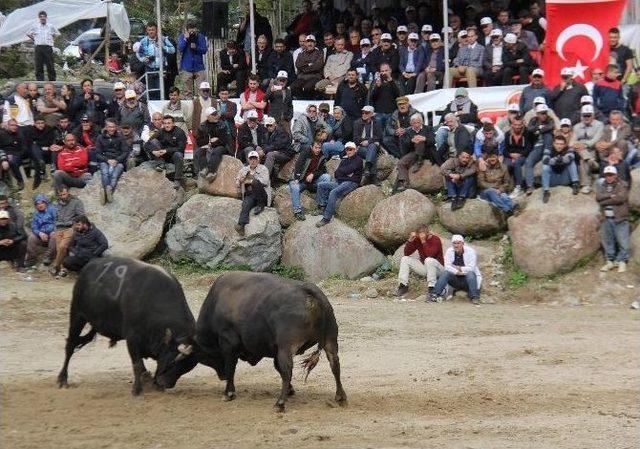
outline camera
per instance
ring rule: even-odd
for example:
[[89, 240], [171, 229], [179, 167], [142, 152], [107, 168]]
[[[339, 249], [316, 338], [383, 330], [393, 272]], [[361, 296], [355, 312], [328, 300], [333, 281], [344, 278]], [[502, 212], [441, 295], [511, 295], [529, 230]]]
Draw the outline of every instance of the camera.
[[150, 63], [155, 61], [156, 57], [154, 56], [148, 56], [148, 59]]

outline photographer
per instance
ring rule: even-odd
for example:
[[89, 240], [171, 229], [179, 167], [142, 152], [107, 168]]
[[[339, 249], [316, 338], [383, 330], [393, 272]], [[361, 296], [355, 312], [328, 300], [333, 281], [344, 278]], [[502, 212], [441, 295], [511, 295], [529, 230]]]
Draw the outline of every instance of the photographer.
[[184, 99], [193, 99], [194, 85], [199, 86], [206, 78], [203, 56], [207, 53], [207, 41], [205, 36], [198, 32], [195, 22], [187, 22], [186, 29], [178, 38], [178, 48], [182, 56], [180, 66], [181, 75], [184, 85]]

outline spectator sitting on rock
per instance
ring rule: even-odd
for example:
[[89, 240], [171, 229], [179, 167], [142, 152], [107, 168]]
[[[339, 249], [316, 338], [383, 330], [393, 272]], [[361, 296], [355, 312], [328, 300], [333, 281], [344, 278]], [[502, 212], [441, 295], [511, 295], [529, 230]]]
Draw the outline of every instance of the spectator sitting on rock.
[[64, 141], [64, 147], [59, 153], [57, 160], [58, 169], [54, 173], [53, 178], [54, 188], [57, 190], [64, 186], [70, 187], [83, 188], [91, 179], [91, 175], [88, 168], [89, 162], [89, 155], [87, 150], [76, 143], [76, 136], [73, 134], [66, 134]]
[[266, 139], [266, 129], [262, 123], [259, 123], [258, 114], [255, 110], [247, 112], [247, 120], [242, 124], [238, 130], [238, 147], [244, 157], [244, 160], [248, 160], [249, 153], [255, 151], [259, 154], [263, 149]]
[[331, 113], [330, 115], [330, 106], [327, 102], [323, 102], [318, 105], [319, 117], [323, 119], [329, 130], [332, 132], [335, 123], [335, 119]]
[[[163, 117], [160, 112], [154, 112], [151, 116], [151, 123], [149, 126], [145, 126], [140, 136], [142, 140], [145, 144], [150, 140], [155, 139], [162, 129]], [[193, 129], [197, 129], [197, 127]]]
[[383, 137], [383, 127], [381, 122], [374, 119], [374, 107], [367, 105], [362, 108], [362, 117], [354, 122], [353, 131], [354, 142], [357, 146], [357, 154], [365, 160], [363, 179], [363, 185], [371, 184], [376, 182], [377, 168], [378, 149]]
[[598, 182], [603, 182], [604, 178], [604, 169], [608, 166], [612, 166], [616, 168], [617, 172], [616, 174], [618, 179], [627, 183], [631, 187], [631, 169], [628, 163], [623, 158], [623, 151], [618, 147], [612, 147], [609, 151], [606, 159], [600, 162], [599, 177]]
[[291, 121], [293, 117], [293, 107], [291, 89], [287, 85], [288, 79], [288, 75], [286, 71], [279, 71], [276, 78], [271, 81], [266, 89], [266, 93], [264, 99], [267, 103], [268, 107], [269, 115], [276, 119], [276, 123], [280, 125], [287, 133], [291, 134]]
[[[401, 96], [401, 92], [392, 75], [392, 63], [387, 62], [383, 62], [375, 66], [379, 68], [379, 72], [376, 73], [375, 80], [370, 86], [370, 103], [377, 112], [376, 119], [383, 122], [383, 126], [387, 126], [388, 121], [394, 111], [394, 102]], [[395, 54], [395, 68], [398, 69], [398, 51], [391, 47], [392, 54]], [[385, 40], [384, 46], [387, 46], [387, 41]], [[382, 48], [377, 50], [382, 52]], [[391, 39], [390, 35], [385, 34]], [[372, 53], [376, 53], [375, 49]]]
[[555, 136], [553, 139], [553, 148], [550, 150], [545, 150], [542, 161], [543, 162], [542, 173], [542, 182], [543, 194], [542, 199], [543, 203], [548, 203], [550, 196], [550, 187], [571, 185], [575, 196], [579, 191], [579, 179], [577, 169], [575, 162], [575, 153], [568, 146], [567, 142], [563, 136]]
[[355, 142], [347, 142], [345, 145], [346, 156], [341, 160], [334, 174], [335, 181], [323, 181], [318, 183], [317, 190], [316, 201], [321, 210], [323, 217], [320, 221], [316, 223], [316, 227], [321, 227], [329, 223], [333, 216], [335, 211], [337, 201], [345, 196], [359, 186], [361, 181], [363, 170], [363, 162], [357, 153], [357, 148]]
[[528, 155], [533, 145], [533, 137], [530, 133], [526, 131], [523, 121], [522, 116], [517, 116], [512, 121], [509, 129], [505, 135], [504, 161], [512, 177], [515, 181], [515, 188], [510, 197], [514, 199], [521, 195], [525, 186], [524, 179], [524, 166]]
[[255, 207], [253, 214], [257, 216], [268, 206], [270, 197], [270, 178], [268, 170], [265, 166], [260, 164], [260, 158], [257, 151], [251, 151], [248, 155], [248, 164], [244, 166], [240, 169], [236, 178], [236, 182], [242, 201], [242, 209], [235, 229], [240, 236], [245, 236], [245, 227], [249, 222], [249, 212]]
[[[428, 225], [422, 225], [416, 230], [410, 233], [409, 237], [404, 246], [404, 255], [400, 261], [400, 266], [398, 276], [398, 287], [394, 296], [401, 297], [408, 293], [409, 278], [411, 271], [427, 279], [428, 295], [432, 294], [437, 278], [444, 272], [444, 265], [442, 244], [440, 238], [436, 235], [430, 232]], [[418, 258], [411, 256], [417, 251]]]
[[575, 124], [573, 128], [573, 139], [570, 143], [575, 152], [578, 157], [579, 175], [582, 194], [590, 194], [592, 181], [591, 176], [591, 172], [598, 169], [598, 164], [596, 161], [596, 144], [601, 140], [603, 132], [604, 126], [602, 122], [595, 120], [594, 115], [594, 108], [590, 105], [586, 105], [581, 107], [581, 119], [580, 123]]
[[599, 159], [602, 160], [606, 159], [607, 154], [610, 149], [617, 146], [622, 150], [625, 157], [629, 156], [631, 152], [629, 146], [629, 141], [632, 133], [631, 126], [625, 122], [623, 113], [618, 110], [610, 111], [609, 118], [609, 124], [604, 126], [600, 140], [595, 145]]
[[[188, 136], [189, 130], [193, 122], [192, 111], [193, 102], [191, 101], [183, 103], [180, 98], [182, 93], [180, 91], [176, 86], [169, 88], [169, 100], [162, 109], [162, 115], [170, 115], [174, 117], [174, 121], [177, 127], [181, 128]], [[191, 91], [188, 98], [192, 98]], [[141, 129], [136, 131], [141, 132]]]
[[101, 133], [101, 130], [98, 125], [94, 124], [92, 117], [88, 115], [81, 116], [81, 123], [72, 131], [76, 138], [76, 142], [81, 146], [85, 148], [89, 157], [89, 165], [88, 169], [92, 173], [97, 170], [97, 165], [95, 157], [95, 145]]
[[527, 125], [527, 131], [533, 136], [534, 144], [525, 162], [525, 171], [526, 195], [532, 195], [534, 186], [534, 167], [542, 159], [545, 152], [550, 152], [553, 145], [553, 136], [556, 129], [555, 122], [549, 115], [549, 107], [545, 104], [538, 104], [535, 108], [536, 115]]
[[441, 302], [454, 294], [448, 294], [444, 291], [451, 287], [455, 290], [464, 290], [468, 292], [468, 296], [473, 304], [480, 304], [480, 290], [482, 282], [482, 276], [477, 264], [477, 255], [475, 250], [469, 245], [465, 245], [464, 238], [460, 235], [453, 235], [451, 240], [453, 247], [447, 249], [444, 256], [444, 271], [438, 278], [432, 294], [427, 299], [433, 302]]
[[20, 272], [23, 268], [25, 252], [26, 248], [24, 243], [26, 236], [22, 228], [19, 228], [10, 218], [8, 211], [4, 210], [0, 210], [0, 261], [7, 261], [11, 263], [13, 268]]
[[45, 163], [51, 163], [50, 150], [50, 146], [54, 143], [55, 131], [52, 127], [46, 124], [45, 119], [42, 115], [36, 115], [34, 119], [34, 125], [27, 126], [23, 131], [27, 145], [31, 153], [32, 162], [35, 170], [33, 185], [33, 190], [37, 189], [46, 175], [46, 167]]
[[88, 262], [97, 257], [101, 257], [104, 252], [108, 249], [108, 241], [104, 234], [96, 227], [89, 220], [85, 215], [78, 215], [73, 222], [73, 237], [68, 250], [68, 254], [64, 259], [63, 265], [67, 270], [74, 271], [80, 271]]
[[141, 163], [146, 160], [147, 155], [142, 149], [144, 142], [140, 135], [135, 132], [130, 124], [125, 123], [120, 126], [120, 133], [125, 142], [128, 152], [128, 157], [126, 163], [126, 171], [131, 170]]
[[[443, 117], [444, 125], [439, 126], [435, 137], [437, 150], [440, 160], [445, 160], [451, 157], [455, 157], [459, 152], [464, 151], [472, 152], [472, 137], [467, 127], [463, 126], [456, 115], [452, 113], [448, 113]], [[446, 128], [443, 132], [440, 130]]]
[[23, 213], [19, 207], [10, 203], [7, 195], [0, 194], [0, 210], [4, 210], [8, 212], [11, 220], [14, 223], [21, 229], [24, 229], [25, 222], [25, 218]]
[[278, 126], [274, 117], [265, 116], [264, 121], [266, 132], [265, 142], [263, 147], [261, 157], [264, 156], [264, 164], [270, 174], [274, 174], [274, 169], [276, 165], [280, 168], [294, 157], [295, 153], [292, 148], [292, 143], [291, 136], [280, 126]]
[[346, 73], [345, 79], [340, 82], [337, 88], [334, 103], [334, 105], [342, 107], [347, 115], [351, 120], [355, 120], [359, 118], [361, 109], [367, 102], [367, 86], [358, 80], [356, 69], [351, 68]]
[[156, 171], [164, 171], [164, 163], [173, 163], [175, 167], [174, 184], [174, 188], [178, 189], [183, 180], [183, 164], [184, 152], [187, 142], [187, 137], [182, 129], [176, 127], [172, 116], [167, 115], [163, 117], [163, 128], [158, 133], [156, 138], [149, 141], [145, 147], [150, 160], [156, 161]]
[[51, 164], [50, 168], [52, 174], [54, 172], [57, 166], [57, 157], [59, 153], [62, 149], [64, 145], [64, 138], [67, 134], [72, 132], [71, 121], [67, 115], [62, 115], [59, 119], [57, 125], [54, 130], [54, 141], [50, 148]]
[[317, 191], [318, 184], [322, 182], [329, 182], [331, 179], [330, 175], [326, 173], [326, 162], [327, 158], [321, 149], [323, 144], [319, 141], [315, 141], [310, 150], [306, 149], [300, 153], [296, 162], [289, 186], [291, 196], [292, 208], [296, 220], [305, 221], [304, 211], [301, 202], [301, 191], [308, 190], [312, 192]]
[[144, 125], [148, 125], [150, 122], [149, 112], [146, 104], [138, 101], [136, 92], [130, 89], [125, 92], [125, 101], [120, 107], [116, 115], [116, 119], [117, 123], [128, 123], [132, 125], [135, 131], [139, 133], [142, 132]]
[[573, 126], [571, 120], [567, 118], [560, 119], [560, 128], [554, 132], [554, 135], [563, 135], [568, 142], [573, 142], [574, 140]]
[[[454, 91], [454, 100], [445, 107], [445, 113], [453, 113], [461, 124], [466, 126], [469, 132], [473, 132], [479, 124], [478, 113], [478, 106], [470, 100], [467, 88], [459, 87]], [[447, 133], [445, 133], [444, 137], [446, 140]], [[441, 131], [445, 132], [446, 130]]]
[[344, 143], [353, 139], [353, 124], [350, 118], [345, 113], [344, 109], [340, 106], [334, 106], [333, 113], [333, 117], [334, 121], [332, 126], [332, 130], [330, 138], [327, 142], [322, 143], [322, 153], [328, 158], [339, 159], [344, 153]]
[[217, 176], [217, 171], [224, 155], [229, 154], [230, 144], [227, 128], [225, 123], [221, 121], [220, 112], [213, 107], [207, 109], [207, 120], [200, 125], [196, 132], [196, 142], [197, 146], [194, 156], [194, 167], [199, 176], [204, 177], [207, 182], [213, 182]]
[[[17, 182], [17, 190], [24, 190], [24, 179], [20, 169], [23, 159], [26, 159], [29, 153], [26, 140], [18, 129], [18, 125], [15, 119], [9, 119], [6, 125], [6, 129], [0, 129], [0, 149], [4, 154], [4, 159], [2, 163], [4, 172], [8, 175], [8, 171], [10, 170]], [[6, 179], [9, 177], [3, 174], [3, 178]]]
[[34, 203], [35, 208], [31, 224], [31, 232], [28, 236], [26, 253], [25, 266], [29, 267], [36, 264], [37, 248], [43, 246], [47, 247], [42, 263], [46, 266], [50, 265], [52, 258], [52, 254], [55, 250], [54, 245], [54, 235], [57, 212], [55, 205], [50, 205], [46, 195], [42, 194], [38, 194], [35, 198]]
[[96, 158], [100, 168], [102, 187], [100, 194], [100, 200], [103, 205], [108, 202], [112, 202], [113, 198], [113, 193], [117, 185], [119, 179], [125, 168], [125, 164], [129, 156], [129, 149], [127, 143], [123, 137], [118, 131], [118, 127], [115, 119], [107, 119], [105, 122], [105, 131], [98, 137], [96, 145]]
[[218, 91], [218, 99], [213, 106], [220, 112], [222, 121], [226, 124], [230, 140], [233, 142], [236, 138], [236, 131], [235, 118], [237, 111], [237, 104], [229, 99], [229, 90], [225, 88]]
[[[386, 122], [386, 125], [384, 130], [383, 145], [387, 152], [397, 158], [400, 158], [405, 155], [401, 147], [402, 138], [406, 131], [411, 125], [410, 121], [412, 116], [417, 113], [423, 115], [411, 106], [408, 97], [402, 96], [395, 100], [397, 107]], [[424, 122], [424, 116], [422, 121]]]
[[318, 116], [318, 107], [314, 104], [308, 104], [305, 114], [301, 114], [294, 122], [292, 129], [293, 147], [296, 153], [300, 153], [303, 149], [309, 149], [314, 141], [315, 136], [318, 131], [324, 131], [328, 134], [331, 132], [328, 126], [321, 117]]
[[73, 237], [73, 225], [74, 221], [77, 217], [85, 214], [84, 206], [81, 200], [75, 197], [70, 195], [68, 188], [66, 186], [62, 186], [56, 190], [58, 198], [56, 204], [57, 214], [55, 226], [54, 241], [53, 247], [55, 250], [53, 255], [54, 259], [48, 273], [54, 276], [63, 277], [67, 276], [67, 270], [62, 265]]
[[478, 188], [480, 192], [480, 198], [487, 201], [494, 207], [507, 214], [512, 214], [516, 207], [516, 203], [510, 198], [508, 193], [512, 188], [512, 181], [507, 168], [500, 160], [498, 154], [490, 144], [486, 144], [483, 150], [483, 159], [486, 163], [478, 165]]
[[474, 196], [476, 189], [476, 178], [477, 168], [476, 164], [473, 160], [471, 154], [468, 150], [463, 150], [455, 157], [451, 157], [442, 165], [441, 170], [445, 180], [445, 186], [447, 190], [448, 199], [451, 201], [451, 210], [454, 211], [462, 208], [467, 198]]
[[430, 161], [432, 165], [439, 165], [440, 160], [436, 151], [434, 134], [431, 127], [425, 126], [423, 120], [423, 116], [419, 113], [414, 113], [410, 121], [410, 127], [406, 129], [402, 136], [401, 145], [403, 157], [398, 161], [397, 168], [398, 174], [394, 192], [400, 192], [405, 190], [408, 186], [409, 168], [413, 167], [411, 171], [415, 172], [419, 171], [425, 160]]
[[481, 121], [483, 127], [476, 133], [474, 141], [474, 155], [479, 165], [484, 165], [485, 161], [483, 159], [483, 147], [487, 145], [491, 146], [498, 154], [502, 162], [504, 154], [504, 134], [497, 128], [493, 124], [491, 117], [483, 117]]
[[511, 124], [515, 118], [521, 116], [518, 104], [516, 103], [510, 103], [507, 107], [507, 115], [504, 116], [498, 119], [495, 125], [501, 132], [506, 133], [510, 128]]
[[602, 208], [604, 215], [604, 221], [601, 226], [601, 241], [605, 252], [606, 262], [600, 271], [610, 271], [614, 266], [615, 261], [617, 264], [619, 273], [625, 272], [629, 256], [630, 236], [628, 196], [629, 187], [626, 182], [618, 178], [617, 169], [611, 165], [604, 168], [604, 182], [597, 184], [596, 199]]
[[43, 89], [43, 95], [38, 99], [37, 106], [37, 111], [43, 115], [48, 126], [54, 127], [57, 123], [59, 119], [66, 110], [67, 109], [67, 105], [62, 97], [56, 93], [56, 89], [53, 83], [45, 83]]
[[543, 96], [539, 96], [541, 97], [536, 97], [533, 101], [533, 108], [528, 111], [524, 114], [524, 118], [525, 126], [530, 123], [532, 119], [537, 117], [536, 106], [543, 104], [547, 106], [547, 114], [552, 120], [558, 129], [560, 125], [560, 119], [556, 114], [549, 106], [547, 102]]

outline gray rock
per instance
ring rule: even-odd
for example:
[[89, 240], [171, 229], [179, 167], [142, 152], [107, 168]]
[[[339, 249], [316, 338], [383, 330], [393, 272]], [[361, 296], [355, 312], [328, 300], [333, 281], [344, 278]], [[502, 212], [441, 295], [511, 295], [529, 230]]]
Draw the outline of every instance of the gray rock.
[[377, 298], [379, 294], [378, 293], [377, 289], [373, 288], [369, 288], [364, 293], [367, 298], [373, 299]]
[[640, 226], [637, 226], [635, 230], [631, 233], [630, 240], [631, 245], [630, 258], [630, 262], [640, 267]]
[[293, 172], [295, 168], [296, 161], [299, 156], [297, 153], [293, 158], [283, 165], [281, 167], [278, 172], [278, 179], [284, 182], [288, 182], [292, 177]]
[[235, 181], [238, 172], [243, 165], [239, 159], [225, 155], [223, 157], [217, 172], [217, 176], [211, 184], [201, 177], [199, 177], [198, 182], [198, 186], [199, 192], [217, 196], [224, 196], [234, 198], [238, 197], [237, 189]]
[[[290, 191], [288, 185], [284, 185], [276, 190], [273, 201], [273, 205], [276, 209], [283, 227], [287, 227], [296, 221], [296, 220], [293, 214]], [[317, 206], [313, 198], [309, 196], [305, 191], [301, 196], [301, 203], [306, 214], [312, 213], [317, 210]]]
[[106, 235], [110, 246], [107, 254], [141, 259], [151, 253], [161, 240], [166, 220], [170, 212], [178, 206], [185, 193], [174, 190], [172, 182], [161, 173], [149, 168], [138, 167], [123, 174], [113, 195], [113, 202], [105, 205], [100, 205], [101, 187], [100, 175], [96, 175], [86, 187], [77, 191], [77, 195], [82, 200], [89, 219]]
[[640, 212], [640, 168], [637, 168], [631, 171], [631, 188], [629, 194], [629, 207], [637, 212]]
[[314, 226], [320, 217], [308, 218], [304, 221], [294, 223], [285, 233], [283, 241], [283, 251], [282, 262], [286, 265], [301, 267], [312, 281], [318, 281], [328, 277], [333, 274], [341, 274], [350, 279], [357, 279], [370, 274], [385, 261], [383, 254], [378, 251], [363, 237], [355, 230], [351, 228], [335, 217], [330, 223], [318, 229]]
[[380, 188], [374, 185], [367, 185], [356, 189], [342, 199], [337, 209], [337, 216], [350, 224], [362, 226], [366, 223], [374, 207], [381, 201], [386, 199]]
[[451, 232], [457, 234], [461, 234], [465, 236], [474, 236], [481, 237], [491, 235], [506, 229], [506, 219], [505, 215], [491, 206], [488, 202], [477, 199], [468, 199], [462, 209], [451, 211], [451, 203], [442, 203], [438, 209], [438, 214], [440, 221], [445, 228]]
[[382, 181], [386, 179], [390, 176], [397, 164], [397, 159], [389, 154], [382, 154], [377, 160], [377, 164], [378, 175], [377, 173], [378, 180]]
[[245, 229], [245, 237], [240, 237], [234, 229], [241, 209], [241, 201], [235, 199], [196, 194], [177, 210], [176, 223], [167, 233], [166, 241], [170, 256], [175, 260], [190, 259], [198, 263], [212, 267], [222, 264], [249, 265], [254, 271], [265, 271], [276, 265], [282, 255], [281, 236], [281, 226], [275, 209], [268, 208], [258, 216], [250, 215], [250, 222]]

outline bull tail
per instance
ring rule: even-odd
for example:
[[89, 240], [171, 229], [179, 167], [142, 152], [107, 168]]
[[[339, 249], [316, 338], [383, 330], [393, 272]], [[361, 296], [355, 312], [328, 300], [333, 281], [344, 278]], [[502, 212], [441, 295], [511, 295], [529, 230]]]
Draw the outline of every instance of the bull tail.
[[319, 361], [321, 349], [319, 344], [317, 349], [313, 352], [300, 363], [305, 373], [304, 381], [306, 382], [308, 376], [318, 363]]
[[320, 354], [324, 349], [326, 338], [326, 330], [327, 324], [326, 316], [327, 312], [324, 307], [323, 301], [318, 298], [319, 295], [324, 296], [324, 294], [313, 284], [307, 286], [307, 292], [315, 301], [320, 308], [320, 314], [318, 322], [318, 328], [319, 332], [317, 349], [313, 352], [300, 363], [305, 373], [305, 383], [311, 371], [315, 368], [318, 363], [320, 358]]

